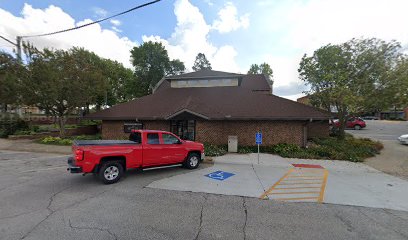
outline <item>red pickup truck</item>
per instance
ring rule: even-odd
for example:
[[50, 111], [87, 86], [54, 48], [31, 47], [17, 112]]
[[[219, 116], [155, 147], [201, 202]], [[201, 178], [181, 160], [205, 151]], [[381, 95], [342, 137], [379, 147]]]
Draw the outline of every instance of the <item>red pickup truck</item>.
[[94, 173], [106, 184], [116, 183], [123, 175], [126, 170], [132, 168], [145, 169], [168, 165], [169, 166], [178, 164], [182, 164], [185, 168], [194, 169], [198, 167], [200, 163], [204, 158], [204, 148], [203, 144], [195, 142], [182, 140], [170, 132], [151, 130], [135, 130], [130, 135], [128, 140], [98, 140], [86, 141], [88, 140], [75, 141], [72, 146], [73, 156], [68, 159], [68, 171], [72, 173]]

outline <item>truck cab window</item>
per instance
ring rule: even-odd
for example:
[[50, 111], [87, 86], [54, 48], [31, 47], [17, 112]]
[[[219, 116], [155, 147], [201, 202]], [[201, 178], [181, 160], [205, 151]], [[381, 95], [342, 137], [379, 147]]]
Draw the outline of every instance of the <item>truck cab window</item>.
[[139, 132], [132, 132], [129, 136], [129, 140], [134, 142], [138, 144], [141, 144], [141, 133]]
[[147, 143], [150, 144], [160, 144], [159, 140], [159, 136], [158, 133], [148, 133], [147, 136]]
[[168, 134], [164, 134], [163, 132], [162, 137], [164, 145], [165, 144], [178, 144], [180, 142], [179, 139], [178, 139], [172, 135]]

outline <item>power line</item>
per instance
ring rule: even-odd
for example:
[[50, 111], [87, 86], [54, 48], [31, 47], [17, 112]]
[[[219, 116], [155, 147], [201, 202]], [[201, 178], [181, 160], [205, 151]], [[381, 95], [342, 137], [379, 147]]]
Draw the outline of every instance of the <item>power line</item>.
[[[75, 27], [58, 31], [47, 33], [42, 34], [32, 35], [21, 36], [21, 38], [29, 38], [36, 37], [47, 36], [56, 34], [70, 31], [78, 29], [92, 25], [98, 23], [102, 22], [121, 15], [125, 14], [130, 12], [147, 6], [158, 2], [162, 0], [155, 0], [141, 5], [139, 5], [130, 9], [114, 15], [89, 23], [85, 24]], [[4, 38], [7, 42], [8, 40]]]
[[0, 35], [0, 38], [4, 39], [6, 41], [11, 44], [15, 46], [17, 46], [17, 44], [6, 38]]

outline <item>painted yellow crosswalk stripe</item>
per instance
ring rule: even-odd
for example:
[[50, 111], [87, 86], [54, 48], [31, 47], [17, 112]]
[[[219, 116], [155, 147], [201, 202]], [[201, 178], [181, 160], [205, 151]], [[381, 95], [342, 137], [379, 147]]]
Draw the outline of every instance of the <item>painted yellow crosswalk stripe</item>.
[[322, 168], [320, 169], [296, 168], [292, 168], [272, 186], [259, 197], [262, 199], [270, 199], [282, 201], [294, 201], [313, 200], [320, 203], [324, 201], [324, 193], [326, 188], [328, 176], [328, 170]]

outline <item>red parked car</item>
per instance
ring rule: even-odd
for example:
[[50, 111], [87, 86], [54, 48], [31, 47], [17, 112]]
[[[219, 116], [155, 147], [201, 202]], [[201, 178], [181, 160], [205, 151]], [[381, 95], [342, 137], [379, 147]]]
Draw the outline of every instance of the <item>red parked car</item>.
[[203, 144], [195, 142], [182, 140], [175, 135], [169, 132], [152, 130], [135, 130], [130, 135], [128, 140], [98, 140], [86, 141], [88, 140], [75, 141], [72, 146], [73, 156], [68, 159], [68, 170], [72, 173], [93, 173], [99, 177], [101, 181], [107, 184], [115, 183], [123, 176], [124, 172], [128, 169], [136, 168], [140, 169], [155, 168], [161, 166], [183, 165], [186, 169], [194, 169], [198, 167], [200, 163], [204, 158], [204, 148]]
[[[353, 118], [349, 118], [346, 123], [346, 128], [358, 130], [362, 130], [361, 129], [366, 127], [366, 123], [365, 122], [362, 118], [356, 117], [351, 117]], [[337, 120], [335, 120], [334, 122], [333, 120], [334, 126], [339, 127], [340, 125], [339, 121]]]

